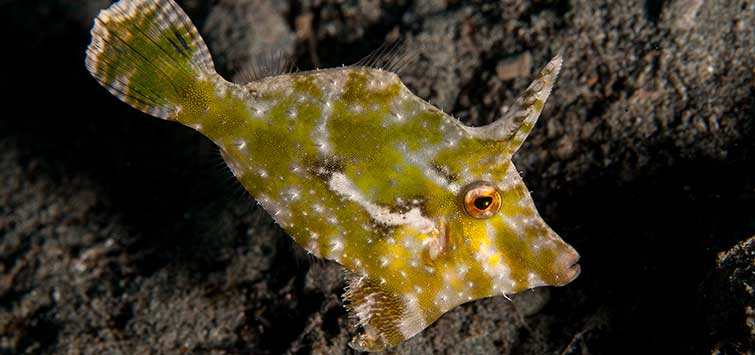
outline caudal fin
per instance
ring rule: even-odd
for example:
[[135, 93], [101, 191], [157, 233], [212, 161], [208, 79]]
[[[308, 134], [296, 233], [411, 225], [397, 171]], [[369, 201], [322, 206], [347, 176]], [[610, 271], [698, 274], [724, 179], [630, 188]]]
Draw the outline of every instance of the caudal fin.
[[148, 114], [168, 120], [175, 120], [179, 109], [188, 96], [196, 93], [192, 88], [199, 80], [218, 78], [207, 47], [184, 11], [172, 0], [121, 0], [98, 14], [91, 32], [92, 40], [87, 49], [86, 64], [88, 70], [97, 81], [119, 99]]

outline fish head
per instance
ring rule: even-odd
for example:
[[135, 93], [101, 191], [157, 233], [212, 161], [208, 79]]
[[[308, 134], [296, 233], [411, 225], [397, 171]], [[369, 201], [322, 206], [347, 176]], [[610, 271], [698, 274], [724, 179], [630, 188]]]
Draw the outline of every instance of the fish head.
[[[439, 240], [430, 250], [431, 260], [443, 260], [446, 278], [464, 283], [465, 287], [474, 289], [472, 295], [464, 294], [466, 298], [479, 298], [491, 295], [515, 293], [538, 286], [562, 286], [574, 280], [580, 272], [579, 253], [550, 228], [539, 214], [528, 190], [511, 159], [521, 146], [534, 125], [549, 95], [561, 65], [561, 59], [558, 55], [544, 68], [533, 82], [500, 119], [483, 127], [460, 127], [461, 132], [451, 145], [437, 153], [429, 164], [448, 182], [449, 193], [428, 194], [429, 206], [445, 206], [445, 208], [430, 208], [438, 232], [435, 239]], [[445, 287], [448, 294], [457, 292], [452, 285]]]
[[[540, 215], [512, 159], [533, 127], [551, 90], [561, 63], [560, 56], [553, 59], [501, 118], [486, 126], [468, 127], [437, 109], [424, 105], [428, 113], [413, 115], [426, 120], [404, 125], [408, 131], [400, 135], [416, 143], [418, 137], [427, 140], [414, 149], [398, 141], [398, 157], [411, 164], [401, 165], [394, 162], [379, 169], [381, 178], [370, 181], [369, 187], [378, 186], [379, 195], [390, 208], [381, 209], [376, 205], [363, 203], [372, 219], [381, 221], [383, 228], [372, 228], [369, 247], [363, 250], [375, 268], [352, 279], [345, 295], [349, 309], [365, 331], [351, 341], [354, 349], [379, 350], [411, 337], [459, 304], [491, 296], [512, 294], [540, 286], [562, 286], [574, 280], [580, 272], [578, 253], [549, 227]], [[334, 175], [332, 190], [356, 191], [345, 175]], [[363, 197], [355, 193], [345, 193], [349, 196]]]
[[489, 292], [479, 292], [480, 296], [516, 293], [533, 287], [565, 285], [576, 278], [581, 270], [578, 264], [579, 254], [550, 228], [539, 214], [528, 190], [513, 163], [509, 160], [480, 175], [471, 175], [463, 182], [456, 197], [457, 209], [451, 218], [446, 219], [446, 235], [451, 262], [457, 264], [464, 260], [471, 265], [478, 265], [479, 279], [490, 282], [476, 282], [473, 287], [482, 287]]

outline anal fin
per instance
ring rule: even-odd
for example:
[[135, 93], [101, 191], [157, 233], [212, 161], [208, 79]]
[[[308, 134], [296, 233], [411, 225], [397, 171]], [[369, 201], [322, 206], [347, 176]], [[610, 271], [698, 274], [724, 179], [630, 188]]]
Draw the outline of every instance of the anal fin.
[[346, 291], [343, 296], [349, 315], [356, 320], [361, 329], [359, 333], [352, 339], [349, 345], [353, 348], [360, 351], [380, 351], [388, 347], [392, 347], [416, 334], [427, 326], [426, 322], [415, 300], [411, 300], [399, 294], [393, 292], [379, 282], [363, 275], [350, 274]]

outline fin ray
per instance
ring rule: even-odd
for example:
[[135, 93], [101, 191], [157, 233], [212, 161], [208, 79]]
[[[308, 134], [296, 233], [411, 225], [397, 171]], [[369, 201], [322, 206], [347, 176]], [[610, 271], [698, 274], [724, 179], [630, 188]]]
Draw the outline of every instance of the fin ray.
[[273, 51], [263, 55], [251, 59], [249, 64], [242, 69], [234, 76], [233, 81], [242, 84], [246, 84], [272, 76], [288, 74], [299, 72], [293, 59], [290, 55], [282, 51]]
[[413, 63], [420, 57], [420, 50], [412, 50], [413, 46], [405, 39], [398, 39], [391, 42], [385, 42], [376, 49], [353, 65], [354, 66], [360, 66], [383, 70], [395, 73], [400, 75], [403, 70], [409, 65]]
[[346, 308], [351, 316], [363, 330], [353, 338], [349, 345], [356, 350], [365, 351], [379, 351], [388, 347], [392, 347], [416, 334], [428, 325], [419, 305], [416, 300], [412, 301], [387, 289], [378, 281], [363, 275], [359, 275], [348, 273], [349, 281], [343, 296]]
[[128, 104], [144, 112], [165, 119], [174, 120], [179, 107], [179, 103], [187, 88], [202, 78], [219, 79], [207, 47], [188, 17], [173, 0], [121, 0], [99, 13], [91, 30], [92, 41], [87, 49], [86, 66], [95, 79], [117, 97]]

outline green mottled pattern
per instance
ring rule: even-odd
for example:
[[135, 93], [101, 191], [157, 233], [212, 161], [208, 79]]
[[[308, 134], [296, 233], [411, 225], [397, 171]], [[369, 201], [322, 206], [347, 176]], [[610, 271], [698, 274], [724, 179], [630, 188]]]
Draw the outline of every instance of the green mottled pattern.
[[[242, 85], [228, 83], [215, 74], [206, 48], [187, 18], [172, 1], [123, 0], [100, 14], [93, 30], [93, 41], [87, 53], [87, 66], [97, 80], [124, 101], [141, 110], [192, 127], [216, 143], [234, 175], [295, 241], [314, 255], [340, 262], [352, 275], [344, 300], [361, 329], [351, 345], [360, 350], [378, 350], [395, 345], [419, 332], [457, 304], [485, 297], [513, 293], [537, 286], [566, 284], [577, 276], [577, 253], [551, 230], [540, 217], [511, 159], [532, 128], [549, 94], [560, 65], [560, 56], [552, 60], [501, 120], [484, 127], [468, 127], [412, 94], [394, 73], [369, 67], [348, 67], [272, 76]], [[500, 211], [485, 218], [474, 218], [464, 209], [464, 193], [481, 182], [493, 186], [500, 196]]]

